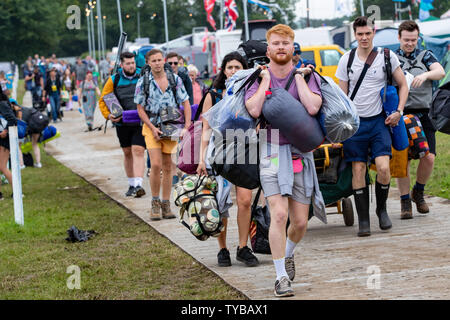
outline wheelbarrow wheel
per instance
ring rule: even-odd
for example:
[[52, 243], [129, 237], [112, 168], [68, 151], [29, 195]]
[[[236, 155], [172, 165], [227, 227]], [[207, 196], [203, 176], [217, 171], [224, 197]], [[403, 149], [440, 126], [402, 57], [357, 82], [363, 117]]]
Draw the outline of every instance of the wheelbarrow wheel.
[[345, 225], [348, 226], [353, 226], [354, 224], [354, 214], [352, 202], [350, 198], [346, 198], [342, 200], [342, 211]]

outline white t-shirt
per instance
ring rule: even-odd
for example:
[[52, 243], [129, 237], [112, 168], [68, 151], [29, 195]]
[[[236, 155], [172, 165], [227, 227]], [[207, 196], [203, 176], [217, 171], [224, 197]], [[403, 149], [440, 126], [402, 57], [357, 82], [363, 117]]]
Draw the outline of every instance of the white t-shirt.
[[[379, 49], [378, 54], [372, 64], [369, 68], [353, 101], [354, 102], [360, 117], [369, 117], [377, 115], [381, 113], [383, 109], [380, 93], [381, 89], [385, 86], [386, 78], [384, 67], [384, 54], [382, 49]], [[350, 97], [360, 76], [365, 63], [365, 61], [361, 61], [356, 52], [351, 68], [348, 95]], [[345, 81], [349, 81], [347, 74], [347, 65], [351, 50], [349, 51], [340, 59], [336, 73], [336, 77], [340, 80]], [[398, 58], [394, 52], [390, 51], [390, 60], [392, 68], [392, 74], [401, 65]]]

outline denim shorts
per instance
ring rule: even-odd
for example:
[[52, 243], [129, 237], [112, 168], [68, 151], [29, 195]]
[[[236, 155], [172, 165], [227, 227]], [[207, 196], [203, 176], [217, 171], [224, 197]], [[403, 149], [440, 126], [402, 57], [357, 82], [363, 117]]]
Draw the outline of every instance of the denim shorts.
[[391, 149], [392, 143], [390, 129], [389, 127], [385, 125], [385, 117], [383, 113], [376, 116], [364, 118], [360, 117], [360, 127], [354, 136], [343, 142], [344, 150], [344, 158], [346, 162], [368, 162], [369, 156], [372, 161], [378, 157], [387, 155], [391, 157], [392, 156]]

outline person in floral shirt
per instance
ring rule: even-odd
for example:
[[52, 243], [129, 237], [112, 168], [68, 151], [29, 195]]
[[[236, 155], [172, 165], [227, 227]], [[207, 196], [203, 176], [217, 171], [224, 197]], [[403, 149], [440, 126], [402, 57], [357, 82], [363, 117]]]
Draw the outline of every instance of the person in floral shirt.
[[[147, 148], [149, 152], [151, 164], [150, 179], [150, 183], [152, 195], [152, 208], [150, 216], [151, 220], [160, 220], [162, 213], [162, 218], [166, 219], [175, 218], [170, 209], [170, 204], [169, 199], [171, 190], [172, 178], [172, 154], [176, 152], [177, 148], [177, 139], [173, 138], [160, 138], [163, 133], [160, 129], [161, 121], [160, 113], [164, 108], [171, 107], [180, 107], [181, 103], [184, 108], [185, 123], [184, 130], [187, 130], [191, 124], [191, 110], [188, 95], [180, 78], [175, 74], [173, 74], [176, 85], [175, 91], [170, 86], [168, 76], [169, 76], [164, 67], [164, 57], [162, 51], [155, 49], [151, 49], [146, 55], [146, 62], [151, 68], [149, 75], [149, 93], [147, 99], [144, 90], [144, 81], [145, 75], [140, 78], [136, 86], [135, 97], [134, 101], [137, 105], [138, 112], [143, 124], [143, 128], [142, 133], [145, 138]], [[160, 199], [160, 194], [162, 184], [162, 202]]]

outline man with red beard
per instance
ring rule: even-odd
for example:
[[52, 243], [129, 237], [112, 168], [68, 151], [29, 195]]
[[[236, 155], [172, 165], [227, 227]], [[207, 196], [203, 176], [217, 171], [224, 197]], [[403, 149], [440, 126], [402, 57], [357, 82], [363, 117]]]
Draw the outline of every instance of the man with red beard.
[[[276, 140], [276, 128], [271, 128], [270, 123], [267, 128], [267, 139], [260, 139], [260, 178], [262, 187], [270, 209], [271, 221], [269, 232], [269, 241], [276, 272], [275, 291], [275, 296], [282, 297], [295, 295], [290, 283], [295, 277], [294, 249], [303, 237], [306, 231], [311, 200], [314, 196], [314, 208], [319, 207], [321, 215], [325, 217], [325, 209], [318, 185], [317, 180], [312, 152], [303, 153], [296, 149], [280, 132]], [[305, 81], [304, 76], [312, 71], [308, 68], [296, 69], [291, 62], [294, 52], [294, 31], [288, 26], [279, 24], [267, 31], [266, 38], [268, 43], [267, 56], [271, 59], [268, 68], [264, 68], [260, 75], [262, 79], [260, 83], [256, 83], [248, 88], [245, 95], [246, 107], [252, 117], [256, 118], [260, 117], [266, 97], [266, 92], [273, 88], [284, 88], [293, 74], [295, 79], [287, 91], [296, 99], [300, 101], [310, 115], [316, 115], [322, 104], [321, 94], [316, 75], [312, 74], [309, 81]], [[288, 215], [290, 220], [290, 224], [286, 234], [286, 227]]]

